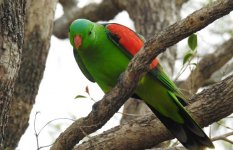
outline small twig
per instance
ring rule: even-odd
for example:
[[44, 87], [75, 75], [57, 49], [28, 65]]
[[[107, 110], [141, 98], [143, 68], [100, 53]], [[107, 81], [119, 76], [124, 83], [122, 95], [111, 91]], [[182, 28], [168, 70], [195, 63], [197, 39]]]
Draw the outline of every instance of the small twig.
[[54, 143], [51, 144], [39, 147], [39, 149], [48, 148], [46, 147], [51, 147]]
[[211, 137], [212, 133], [212, 125], [210, 125], [209, 128], [209, 137]]
[[36, 130], [36, 119], [37, 115], [41, 112], [36, 112], [34, 120], [34, 132], [36, 137], [37, 149], [38, 150], [40, 149], [39, 145], [39, 141], [38, 136], [39, 136]]
[[219, 136], [217, 136], [211, 139], [213, 141], [222, 140], [230, 143], [233, 144], [233, 141], [232, 141], [226, 138], [233, 135], [233, 132], [230, 132]]
[[91, 136], [85, 132], [82, 128], [83, 127], [79, 127], [79, 128], [85, 136], [86, 137], [91, 141]]
[[177, 82], [178, 78], [182, 75], [187, 68], [189, 65], [190, 67], [191, 60], [195, 57], [192, 57], [188, 62], [188, 63], [183, 65], [177, 75], [174, 80], [174, 82]]
[[38, 137], [39, 135], [46, 126], [55, 121], [60, 120], [65, 120], [76, 121], [74, 119], [66, 118], [58, 118], [51, 120], [44, 125], [40, 130], [38, 133]]
[[221, 126], [225, 128], [233, 131], [233, 128], [231, 128], [225, 125], [220, 123], [221, 122], [215, 122], [220, 126]]
[[68, 118], [57, 118], [50, 121], [45, 124], [39, 131], [38, 133], [36, 130], [36, 116], [41, 112], [36, 112], [34, 122], [34, 132], [36, 137], [37, 149], [38, 150], [48, 147], [52, 146], [54, 143], [47, 145], [43, 146], [39, 146], [39, 136], [43, 129], [48, 125], [54, 121], [61, 120], [61, 119], [65, 120], [63, 119], [68, 120], [75, 121], [75, 120]]
[[182, 66], [176, 77], [175, 76], [174, 82], [176, 82], [181, 75], [182, 73], [183, 75], [183, 73], [186, 69], [188, 65], [189, 64], [186, 64]]
[[233, 118], [233, 116], [227, 116], [229, 117], [225, 117], [229, 119]]
[[87, 85], [85, 88], [85, 92], [87, 93], [89, 97], [93, 102], [97, 102], [91, 95], [89, 91], [89, 89]]
[[230, 140], [226, 138], [224, 138], [221, 140], [228, 142], [228, 143], [233, 144], [233, 141]]

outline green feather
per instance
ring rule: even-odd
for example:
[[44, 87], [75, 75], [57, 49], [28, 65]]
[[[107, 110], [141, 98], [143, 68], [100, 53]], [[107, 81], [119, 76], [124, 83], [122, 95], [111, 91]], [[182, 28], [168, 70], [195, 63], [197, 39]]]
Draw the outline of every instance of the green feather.
[[84, 64], [81, 57], [80, 57], [78, 53], [74, 48], [73, 50], [73, 54], [74, 52], [75, 59], [80, 69], [87, 79], [92, 82], [95, 82], [94, 78], [92, 76], [87, 69]]
[[179, 89], [174, 83], [174, 82], [171, 81], [167, 75], [163, 70], [163, 69], [159, 63], [158, 66], [152, 70], [151, 69], [150, 74], [153, 74], [151, 75], [155, 77], [153, 78], [156, 78], [168, 89], [175, 94], [175, 95], [179, 100], [182, 104], [182, 105], [186, 106], [187, 104], [187, 99]]

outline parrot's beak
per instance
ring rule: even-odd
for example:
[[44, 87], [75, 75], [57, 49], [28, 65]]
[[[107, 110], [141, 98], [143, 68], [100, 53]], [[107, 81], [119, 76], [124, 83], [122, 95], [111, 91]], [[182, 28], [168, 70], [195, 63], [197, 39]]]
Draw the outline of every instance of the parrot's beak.
[[82, 44], [82, 40], [81, 36], [75, 35], [74, 40], [74, 44], [76, 49], [78, 49], [81, 44]]

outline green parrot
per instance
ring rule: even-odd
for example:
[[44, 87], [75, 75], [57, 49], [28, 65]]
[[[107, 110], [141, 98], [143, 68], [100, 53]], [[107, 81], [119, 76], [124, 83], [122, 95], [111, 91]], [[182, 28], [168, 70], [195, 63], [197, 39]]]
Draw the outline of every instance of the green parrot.
[[[144, 38], [130, 29], [122, 25], [114, 23], [101, 24], [95, 23], [85, 19], [77, 19], [70, 25], [69, 34], [70, 42], [73, 47], [74, 56], [78, 65], [85, 76], [92, 82], [96, 82], [105, 93], [109, 92], [116, 84], [120, 75], [126, 69], [129, 62], [136, 53], [144, 46]], [[166, 74], [156, 58], [155, 58], [150, 65], [150, 71], [141, 78], [132, 97], [143, 100], [149, 107], [152, 111], [178, 140], [187, 148], [193, 150], [199, 150], [207, 148], [215, 148], [212, 142], [184, 108], [187, 104], [185, 98], [181, 92]]]

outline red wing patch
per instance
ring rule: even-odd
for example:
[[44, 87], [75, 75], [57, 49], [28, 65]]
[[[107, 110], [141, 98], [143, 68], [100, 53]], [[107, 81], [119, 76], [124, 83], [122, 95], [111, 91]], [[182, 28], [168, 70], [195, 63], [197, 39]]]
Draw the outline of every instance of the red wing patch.
[[158, 64], [159, 63], [157, 58], [155, 58], [150, 65], [150, 68], [151, 70], [155, 68]]
[[[117, 42], [126, 50], [133, 56], [143, 47], [144, 43], [142, 39], [133, 31], [127, 27], [122, 25], [113, 23], [114, 24], [108, 24], [106, 27], [111, 34], [117, 37], [118, 41], [115, 42]], [[155, 68], [157, 66], [158, 62], [159, 61], [155, 58], [152, 62], [150, 66], [151, 69]]]

